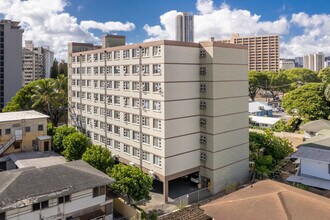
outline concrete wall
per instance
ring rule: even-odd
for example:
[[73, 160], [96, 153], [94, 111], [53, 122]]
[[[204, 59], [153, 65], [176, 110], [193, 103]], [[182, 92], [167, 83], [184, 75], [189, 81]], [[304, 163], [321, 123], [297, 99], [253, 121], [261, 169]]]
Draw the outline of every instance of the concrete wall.
[[127, 204], [120, 198], [115, 198], [113, 201], [113, 207], [115, 211], [119, 213], [126, 218], [130, 219], [134, 219], [139, 220], [141, 219], [141, 215], [139, 211], [133, 208]]
[[307, 175], [316, 177], [324, 179], [330, 180], [329, 168], [329, 164], [324, 162], [306, 159], [301, 159], [301, 164], [300, 162], [301, 170], [301, 175]]

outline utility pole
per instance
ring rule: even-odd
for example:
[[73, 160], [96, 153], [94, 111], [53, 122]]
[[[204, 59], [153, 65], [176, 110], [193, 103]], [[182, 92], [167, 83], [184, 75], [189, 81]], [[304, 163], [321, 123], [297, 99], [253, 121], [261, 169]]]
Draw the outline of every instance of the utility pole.
[[139, 142], [140, 160], [140, 169], [142, 170], [143, 155], [142, 146], [142, 124], [143, 120], [142, 113], [142, 77], [142, 46], [139, 46]]
[[108, 54], [106, 50], [104, 52], [104, 113], [105, 121], [104, 119], [105, 125], [104, 129], [105, 131], [105, 144], [106, 148], [108, 148], [107, 143], [108, 145], [107, 138], [108, 127], [107, 120], [107, 72], [107, 60]]
[[80, 127], [79, 130], [84, 133], [85, 133], [83, 128], [82, 125], [82, 59], [83, 55], [81, 53], [79, 57], [80, 65], [80, 80], [79, 84], [80, 92], [80, 117], [79, 121], [80, 125], [77, 125]]

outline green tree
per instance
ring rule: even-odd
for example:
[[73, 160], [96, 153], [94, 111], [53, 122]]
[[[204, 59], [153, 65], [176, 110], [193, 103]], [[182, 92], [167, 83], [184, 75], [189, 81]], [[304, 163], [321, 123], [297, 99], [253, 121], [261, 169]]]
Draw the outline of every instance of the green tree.
[[319, 72], [318, 77], [323, 81], [321, 82], [330, 83], [330, 67], [327, 67], [323, 69]]
[[329, 107], [329, 103], [326, 99], [325, 95], [325, 91], [326, 85], [322, 83], [309, 83], [289, 92], [283, 99], [282, 105], [286, 110], [290, 114], [294, 112], [299, 116], [305, 118], [309, 120], [314, 120], [323, 118], [327, 119], [329, 115], [330, 111]]
[[67, 66], [67, 62], [66, 64], [63, 60], [62, 62], [58, 64], [58, 74], [61, 74], [65, 76], [66, 78], [67, 76], [67, 68], [68, 70]]
[[48, 123], [47, 126], [47, 135], [51, 136], [52, 138], [55, 134], [56, 127], [52, 124], [52, 123]]
[[54, 59], [51, 69], [50, 77], [54, 79], [57, 78], [58, 74], [59, 74], [58, 67], [58, 63], [56, 59]]
[[255, 97], [261, 88], [264, 88], [266, 84], [267, 77], [263, 72], [253, 71], [249, 71], [248, 75], [249, 85], [249, 96], [253, 102], [255, 98]]
[[88, 163], [95, 168], [105, 173], [106, 173], [107, 168], [112, 167], [114, 163], [114, 161], [111, 155], [111, 153], [107, 148], [97, 145], [90, 145], [92, 146], [88, 147], [84, 154], [82, 156], [82, 160], [83, 160]]
[[270, 92], [274, 101], [276, 97], [277, 97], [280, 92], [285, 93], [290, 90], [291, 82], [288, 78], [287, 75], [282, 72], [279, 73], [275, 72], [269, 71], [264, 73], [267, 77], [266, 85], [264, 89], [265, 90]]
[[302, 68], [295, 68], [293, 69], [285, 70], [283, 73], [287, 76], [288, 80], [292, 82], [292, 86], [291, 89], [294, 89], [300, 86], [310, 82], [319, 82], [321, 81], [319, 77], [318, 78], [317, 73], [311, 70]]
[[75, 132], [64, 138], [63, 143], [64, 150], [62, 153], [68, 161], [77, 160], [81, 159], [84, 153], [89, 145], [89, 140], [84, 134], [77, 132]]
[[287, 120], [281, 119], [272, 126], [272, 131], [280, 132], [284, 131], [285, 132], [292, 132], [294, 131], [292, 127], [285, 121]]
[[107, 174], [116, 180], [116, 182], [110, 186], [112, 189], [118, 191], [124, 195], [127, 195], [129, 204], [133, 200], [138, 201], [144, 199], [150, 199], [149, 193], [152, 187], [153, 178], [146, 174], [141, 170], [139, 168], [125, 165], [121, 164], [117, 164], [111, 169], [107, 169]]
[[287, 139], [283, 139], [275, 136], [271, 131], [266, 131], [264, 135], [265, 135], [264, 155], [271, 155], [272, 157], [276, 162], [277, 163], [281, 160], [282, 160], [286, 157], [291, 153], [293, 152], [292, 146], [291, 145], [288, 141]]
[[74, 133], [78, 132], [74, 127], [70, 127], [66, 125], [62, 125], [64, 126], [57, 127], [55, 130], [53, 137], [52, 142], [54, 149], [55, 152], [60, 153], [64, 150], [63, 141], [65, 138], [66, 137]]

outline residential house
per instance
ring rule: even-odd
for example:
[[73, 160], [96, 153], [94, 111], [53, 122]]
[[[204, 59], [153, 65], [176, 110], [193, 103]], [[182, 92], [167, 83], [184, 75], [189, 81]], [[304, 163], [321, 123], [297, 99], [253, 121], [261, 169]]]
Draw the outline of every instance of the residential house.
[[75, 161], [44, 167], [32, 167], [0, 172], [0, 219], [12, 220], [25, 219], [48, 219], [46, 220], [87, 219], [109, 220], [113, 219], [112, 213], [113, 207], [112, 199], [108, 199], [106, 195], [106, 189], [108, 185], [112, 184], [114, 180], [83, 161]]
[[250, 124], [263, 128], [270, 128], [276, 123], [282, 119], [278, 118], [269, 117], [257, 116], [249, 116], [250, 120]]
[[214, 201], [201, 206], [206, 215], [210, 216], [214, 220], [229, 220], [233, 219], [238, 220], [250, 220], [261, 219], [274, 220], [285, 219], [298, 220], [321, 219], [329, 219], [330, 213], [330, 200], [327, 198], [281, 183], [270, 180], [265, 180], [246, 187]]
[[249, 102], [249, 115], [260, 116], [265, 116], [272, 117], [273, 115], [273, 111], [272, 107], [267, 105], [266, 103], [260, 102]]
[[291, 157], [299, 159], [300, 163], [298, 169], [297, 174], [289, 177], [287, 180], [293, 182], [301, 183], [302, 184], [319, 188], [323, 189], [330, 190], [330, 130], [325, 130], [325, 129], [318, 132], [318, 135], [310, 138], [306, 141], [300, 145], [298, 151], [294, 153]]
[[47, 119], [50, 117], [48, 116], [33, 110], [31, 111], [22, 111], [16, 112], [0, 113], [0, 157], [6, 155], [19, 152], [26, 151], [31, 151], [35, 150], [46, 151], [52, 150], [51, 143], [51, 137], [47, 135]]
[[319, 119], [321, 120], [317, 120], [309, 122], [301, 126], [300, 129], [304, 131], [304, 139], [308, 139], [316, 135], [317, 135], [318, 132], [324, 129], [330, 129], [330, 121], [323, 119]]

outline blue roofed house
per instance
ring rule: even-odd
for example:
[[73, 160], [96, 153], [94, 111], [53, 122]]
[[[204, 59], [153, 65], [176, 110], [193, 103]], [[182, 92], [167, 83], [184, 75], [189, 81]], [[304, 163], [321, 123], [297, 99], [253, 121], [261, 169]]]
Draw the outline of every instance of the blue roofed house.
[[260, 102], [249, 102], [249, 115], [258, 116], [265, 116], [272, 117], [273, 115], [273, 111], [272, 107], [267, 105], [266, 103]]

